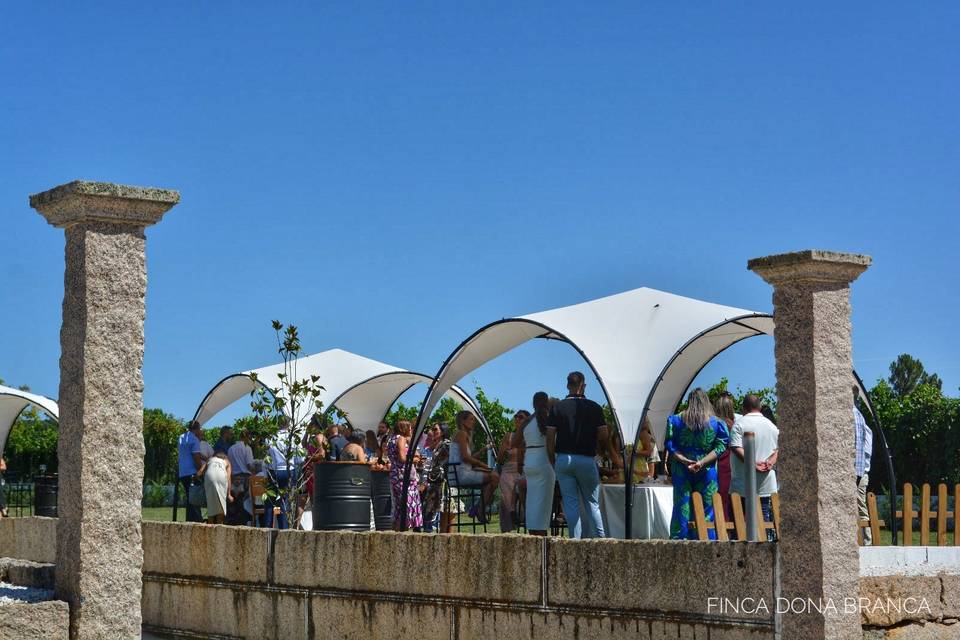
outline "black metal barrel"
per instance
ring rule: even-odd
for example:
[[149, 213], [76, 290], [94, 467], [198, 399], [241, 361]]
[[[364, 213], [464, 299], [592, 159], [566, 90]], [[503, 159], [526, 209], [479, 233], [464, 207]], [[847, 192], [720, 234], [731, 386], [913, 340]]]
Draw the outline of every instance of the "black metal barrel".
[[58, 485], [57, 474], [50, 474], [36, 476], [34, 484], [34, 515], [48, 517], [57, 517]]
[[387, 531], [392, 530], [392, 495], [389, 471], [385, 470], [371, 471], [372, 481], [372, 495], [375, 527], [377, 531]]
[[313, 506], [313, 530], [334, 530], [365, 531], [370, 529], [371, 491], [371, 472], [368, 464], [356, 462], [320, 462], [315, 465], [314, 497]]

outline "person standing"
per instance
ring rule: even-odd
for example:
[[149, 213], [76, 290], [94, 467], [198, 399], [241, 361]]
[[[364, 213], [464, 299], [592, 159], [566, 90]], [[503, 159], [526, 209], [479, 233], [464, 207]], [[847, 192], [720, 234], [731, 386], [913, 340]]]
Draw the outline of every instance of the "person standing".
[[245, 509], [245, 504], [249, 491], [249, 480], [252, 474], [259, 472], [263, 464], [254, 459], [253, 452], [250, 442], [251, 438], [249, 432], [242, 430], [239, 435], [239, 440], [232, 445], [227, 454], [231, 469], [231, 493], [235, 499], [227, 504], [227, 524], [244, 525], [248, 523], [251, 517]]
[[548, 458], [546, 447], [546, 425], [549, 421], [549, 395], [541, 391], [533, 396], [534, 415], [527, 419], [519, 434], [517, 446], [522, 452], [519, 463], [518, 472], [526, 478], [526, 494], [525, 511], [527, 532], [533, 535], [546, 536], [550, 523], [556, 477], [554, 469]]
[[[729, 433], [723, 421], [714, 416], [713, 407], [705, 391], [701, 388], [696, 388], [688, 395], [688, 406], [682, 413], [668, 417], [665, 446], [670, 455], [670, 466], [673, 485], [674, 504], [670, 527], [671, 539], [695, 539], [690, 527], [692, 494], [695, 490], [702, 495], [706, 520], [714, 522], [712, 499], [718, 488], [716, 461], [729, 444]], [[710, 539], [716, 539], [716, 533], [712, 528], [709, 532]]]
[[201, 476], [204, 465], [201, 455], [202, 426], [196, 421], [191, 421], [186, 432], [179, 437], [178, 444], [178, 469], [179, 484], [183, 487], [186, 498], [186, 518], [188, 522], [202, 522], [202, 514], [200, 508], [191, 505], [189, 500], [190, 488]]
[[[860, 519], [869, 519], [866, 497], [869, 480], [869, 472], [871, 467], [872, 447], [872, 433], [857, 405], [859, 398], [859, 387], [853, 386], [854, 403], [853, 412], [855, 439], [855, 467], [857, 487], [857, 495], [858, 513]], [[863, 528], [863, 537], [864, 545], [872, 545], [872, 533], [870, 528]]]
[[500, 532], [505, 533], [513, 531], [516, 527], [514, 520], [514, 512], [520, 496], [519, 484], [521, 480], [518, 463], [521, 452], [518, 446], [518, 442], [521, 438], [520, 433], [529, 416], [528, 411], [520, 410], [515, 415], [513, 419], [515, 430], [504, 434], [497, 457], [497, 463], [501, 466], [499, 483], [501, 498], [499, 509], [500, 519]]
[[289, 528], [289, 521], [287, 516], [289, 491], [291, 476], [291, 469], [295, 464], [294, 456], [295, 452], [287, 443], [287, 436], [282, 430], [268, 443], [267, 456], [267, 472], [268, 484], [275, 494], [266, 498], [265, 502], [264, 519], [266, 528], [273, 527], [274, 508], [279, 506], [280, 512], [277, 518], [277, 528], [283, 530]]
[[218, 441], [213, 446], [214, 452], [227, 454], [234, 443], [234, 432], [232, 426], [225, 426], [221, 427]]
[[[730, 505], [730, 498], [732, 478], [732, 463], [730, 459], [731, 451], [735, 445], [731, 439], [730, 446], [726, 448], [717, 460], [718, 484], [718, 493], [721, 498], [728, 521], [732, 521], [732, 511]], [[722, 392], [714, 404], [715, 415], [724, 422], [732, 436], [734, 425], [738, 417], [735, 412], [733, 397], [729, 392]], [[744, 495], [741, 490], [740, 495]]]
[[227, 511], [227, 502], [233, 502], [234, 498], [230, 492], [231, 467], [227, 453], [219, 451], [208, 460], [204, 474], [203, 481], [207, 504], [207, 524], [223, 524]]
[[397, 420], [395, 427], [395, 434], [387, 442], [386, 450], [390, 463], [390, 478], [393, 501], [393, 525], [395, 530], [400, 530], [403, 510], [402, 506], [406, 501], [406, 525], [415, 531], [419, 531], [423, 525], [423, 519], [419, 488], [419, 479], [415, 466], [412, 465], [406, 495], [404, 502], [403, 483], [404, 470], [408, 455], [414, 454], [409, 447], [409, 441], [412, 434], [412, 425], [409, 421]]
[[561, 493], [563, 508], [571, 538], [582, 538], [580, 506], [581, 500], [586, 510], [584, 516], [592, 526], [590, 531], [600, 538], [606, 537], [599, 505], [600, 477], [595, 458], [599, 445], [601, 449], [606, 447], [608, 432], [602, 409], [600, 405], [584, 396], [586, 384], [584, 374], [576, 370], [567, 376], [567, 397], [554, 405], [548, 417], [546, 444], [548, 458], [554, 466]]
[[425, 488], [421, 493], [424, 528], [425, 532], [449, 532], [449, 519], [444, 512], [444, 503], [443, 499], [446, 480], [446, 467], [449, 455], [450, 442], [445, 425], [435, 423], [427, 433], [427, 448], [430, 452], [429, 465], [425, 465]]
[[4, 474], [7, 469], [6, 463], [4, 459], [0, 456], [0, 518], [7, 517], [6, 491]]
[[327, 450], [327, 460], [340, 460], [342, 451], [346, 448], [349, 443], [346, 437], [340, 434], [340, 427], [336, 424], [332, 424], [327, 429], [327, 439], [330, 445]]
[[[746, 496], [743, 438], [744, 431], [755, 433], [756, 474], [757, 494], [760, 498], [764, 522], [773, 522], [772, 502], [771, 496], [778, 491], [776, 473], [773, 468], [777, 462], [779, 429], [761, 413], [762, 403], [758, 396], [748, 393], [742, 402], [744, 414], [735, 421], [730, 440], [730, 448], [733, 452], [731, 468], [732, 474], [730, 489], [731, 493], [737, 493], [742, 497]], [[775, 531], [767, 529], [767, 541], [776, 541]]]

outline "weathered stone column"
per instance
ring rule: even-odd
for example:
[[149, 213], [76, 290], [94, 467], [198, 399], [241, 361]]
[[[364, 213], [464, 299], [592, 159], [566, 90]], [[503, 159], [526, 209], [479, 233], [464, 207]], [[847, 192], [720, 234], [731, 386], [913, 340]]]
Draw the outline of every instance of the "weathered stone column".
[[[785, 613], [781, 619], [783, 639], [861, 639], [859, 612], [845, 612], [846, 598], [858, 598], [859, 562], [856, 533], [857, 510], [854, 459], [851, 328], [849, 286], [872, 262], [869, 256], [818, 251], [804, 251], [750, 260], [747, 266], [774, 287], [775, 351], [780, 434], [778, 470], [781, 504], [780, 578], [783, 599], [804, 598], [803, 613]], [[811, 604], [822, 603], [822, 614], [812, 608]]]
[[144, 446], [142, 432], [142, 371], [146, 284], [145, 227], [155, 223], [180, 200], [178, 192], [105, 183], [76, 181], [30, 197], [30, 202], [52, 225], [66, 229], [66, 261], [61, 342], [59, 405], [59, 485], [56, 581], [57, 596], [70, 604], [72, 639], [141, 638], [141, 571], [142, 567], [141, 510]]

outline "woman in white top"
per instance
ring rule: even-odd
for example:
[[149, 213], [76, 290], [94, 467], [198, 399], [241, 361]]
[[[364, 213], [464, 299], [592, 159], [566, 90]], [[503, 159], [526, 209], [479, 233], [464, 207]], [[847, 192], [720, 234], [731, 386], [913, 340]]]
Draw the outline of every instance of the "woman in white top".
[[490, 504], [494, 493], [499, 483], [499, 475], [495, 472], [481, 459], [476, 456], [485, 453], [494, 446], [490, 443], [475, 453], [470, 447], [476, 422], [474, 415], [467, 411], [460, 411], [456, 417], [457, 431], [450, 446], [449, 464], [457, 466], [448, 479], [452, 487], [482, 487], [482, 501], [477, 516], [479, 522], [486, 524], [487, 520], [486, 511], [486, 506]]
[[548, 459], [545, 444], [545, 436], [549, 411], [549, 396], [543, 391], [536, 393], [533, 398], [534, 415], [527, 421], [522, 430], [518, 430], [516, 444], [523, 452], [519, 471], [526, 477], [526, 526], [529, 534], [545, 536], [549, 527], [553, 501], [555, 482], [555, 471]]

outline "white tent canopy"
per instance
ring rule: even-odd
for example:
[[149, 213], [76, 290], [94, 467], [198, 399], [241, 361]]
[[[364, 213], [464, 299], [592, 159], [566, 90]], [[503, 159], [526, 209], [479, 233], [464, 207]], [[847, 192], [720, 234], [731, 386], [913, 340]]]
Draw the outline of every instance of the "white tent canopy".
[[[333, 349], [296, 360], [296, 377], [301, 380], [315, 374], [324, 388], [320, 396], [324, 409], [336, 407], [347, 414], [347, 418], [354, 427], [365, 429], [374, 428], [400, 396], [416, 384], [433, 382], [430, 376], [405, 370], [339, 349]], [[277, 374], [284, 374], [284, 363], [274, 365], [233, 374], [222, 379], [207, 395], [197, 409], [194, 419], [204, 425], [224, 408], [255, 390], [255, 384], [249, 375], [255, 372], [259, 384], [268, 389], [282, 388]], [[442, 395], [453, 399], [458, 405], [474, 414], [485, 431], [489, 432], [479, 409], [469, 395], [457, 386], [448, 386]]]
[[585, 359], [600, 383], [627, 445], [635, 441], [646, 409], [659, 442], [663, 441], [666, 419], [694, 378], [711, 359], [736, 342], [754, 336], [773, 333], [773, 318], [767, 314], [705, 302], [647, 288], [634, 290], [571, 306], [498, 321], [481, 328], [460, 345], [446, 360], [428, 392], [417, 427], [417, 434], [421, 432], [434, 406], [453, 384], [492, 359], [534, 338], [560, 339], [571, 344]]
[[43, 411], [56, 420], [59, 415], [59, 409], [57, 404], [54, 400], [38, 395], [0, 385], [0, 455], [3, 452], [10, 430], [17, 419], [23, 411], [32, 406]]

